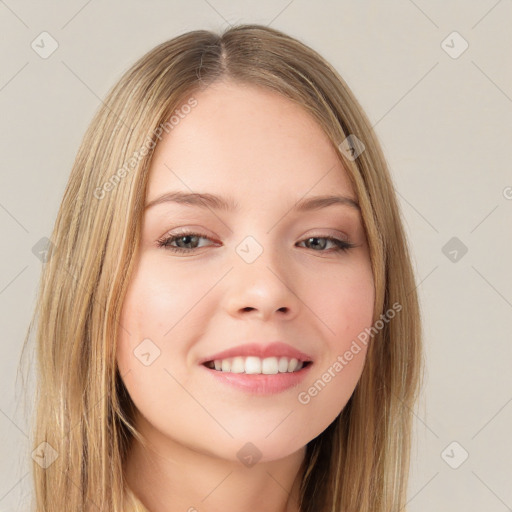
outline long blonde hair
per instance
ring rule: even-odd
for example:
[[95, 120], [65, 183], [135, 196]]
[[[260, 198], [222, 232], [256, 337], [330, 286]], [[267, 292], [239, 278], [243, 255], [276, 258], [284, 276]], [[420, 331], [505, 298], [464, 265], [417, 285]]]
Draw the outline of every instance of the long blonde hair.
[[[419, 308], [414, 275], [396, 197], [382, 150], [362, 108], [335, 69], [313, 50], [278, 30], [258, 25], [239, 25], [218, 34], [202, 30], [185, 33], [152, 49], [130, 68], [107, 95], [84, 136], [75, 160], [51, 238], [52, 242], [41, 277], [37, 304], [23, 349], [36, 325], [37, 369], [37, 406], [32, 436], [33, 449], [41, 445], [47, 452], [47, 464], [33, 463], [36, 512], [103, 510], [113, 512], [147, 510], [126, 485], [122, 468], [133, 437], [143, 442], [133, 423], [134, 406], [124, 386], [115, 359], [121, 308], [138, 249], [151, 156], [163, 127], [177, 109], [199, 91], [222, 78], [269, 88], [297, 103], [314, 116], [336, 148], [356, 191], [368, 240], [375, 285], [374, 321], [398, 302], [402, 311], [383, 326], [370, 342], [364, 370], [352, 397], [334, 422], [307, 445], [301, 480], [301, 512], [396, 512], [404, 510], [408, 480], [413, 409], [420, 390], [423, 362]], [[339, 144], [354, 134], [366, 148], [355, 160]]]

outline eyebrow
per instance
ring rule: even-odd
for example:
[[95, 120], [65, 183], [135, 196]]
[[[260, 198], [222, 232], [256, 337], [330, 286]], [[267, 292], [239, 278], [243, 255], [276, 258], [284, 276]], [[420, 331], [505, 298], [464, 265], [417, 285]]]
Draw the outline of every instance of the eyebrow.
[[[170, 202], [203, 208], [227, 211], [227, 212], [238, 211], [240, 207], [238, 203], [231, 198], [224, 198], [220, 196], [208, 193], [192, 193], [177, 191], [172, 192], [168, 192], [154, 199], [144, 206], [146, 210], [156, 205]], [[360, 211], [360, 207], [356, 200], [345, 196], [325, 195], [302, 198], [296, 203], [292, 209], [299, 212], [305, 212], [317, 210], [333, 205], [344, 205]]]

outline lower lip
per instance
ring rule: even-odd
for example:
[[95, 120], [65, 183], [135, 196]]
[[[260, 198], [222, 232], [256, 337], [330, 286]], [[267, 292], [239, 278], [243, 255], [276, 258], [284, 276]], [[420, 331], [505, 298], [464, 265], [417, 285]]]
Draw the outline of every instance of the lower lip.
[[261, 395], [269, 395], [276, 394], [297, 386], [305, 378], [313, 364], [311, 363], [298, 371], [289, 373], [265, 374], [230, 373], [208, 368], [202, 364], [201, 367], [221, 383], [252, 394]]

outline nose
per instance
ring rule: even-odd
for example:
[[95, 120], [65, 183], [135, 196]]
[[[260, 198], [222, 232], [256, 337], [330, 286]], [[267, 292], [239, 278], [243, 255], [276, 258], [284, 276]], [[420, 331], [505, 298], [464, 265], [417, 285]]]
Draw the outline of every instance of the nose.
[[275, 259], [266, 258], [262, 256], [250, 264], [243, 261], [236, 262], [225, 284], [224, 295], [224, 306], [231, 316], [240, 318], [249, 317], [267, 321], [273, 318], [286, 320], [290, 320], [297, 315], [301, 306], [301, 301], [291, 285], [298, 280], [293, 278], [292, 271], [289, 267], [284, 269], [276, 263]]

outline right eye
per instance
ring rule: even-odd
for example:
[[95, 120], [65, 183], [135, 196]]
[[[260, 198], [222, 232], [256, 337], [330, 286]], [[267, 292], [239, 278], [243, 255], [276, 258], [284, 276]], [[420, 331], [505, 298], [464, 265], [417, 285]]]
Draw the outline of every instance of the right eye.
[[195, 245], [199, 239], [204, 238], [202, 239], [212, 240], [204, 234], [188, 231], [187, 231], [176, 234], [172, 235], [167, 235], [157, 241], [158, 247], [162, 247], [173, 252], [177, 252], [181, 253], [186, 252], [190, 252], [199, 247], [185, 248], [187, 247], [177, 247], [170, 244], [175, 242], [180, 243], [184, 245]]

